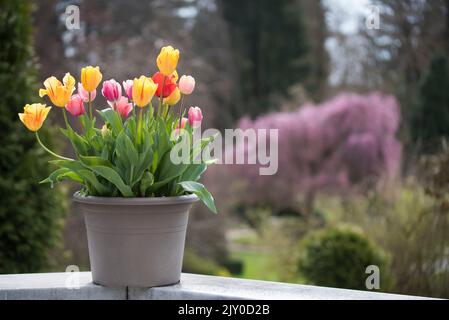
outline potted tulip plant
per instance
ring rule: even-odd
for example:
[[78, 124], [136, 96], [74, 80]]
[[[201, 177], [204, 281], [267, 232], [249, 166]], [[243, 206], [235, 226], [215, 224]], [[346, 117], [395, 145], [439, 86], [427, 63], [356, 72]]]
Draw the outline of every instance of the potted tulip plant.
[[[172, 161], [171, 156], [180, 144], [186, 144], [189, 148], [188, 160], [197, 159], [202, 150], [212, 141], [213, 137], [192, 141], [193, 132], [200, 126], [202, 119], [201, 109], [197, 107], [189, 108], [186, 119], [182, 101], [194, 91], [195, 81], [192, 76], [182, 76], [179, 80], [176, 69], [179, 58], [179, 51], [170, 46], [163, 48], [157, 58], [158, 71], [151, 77], [143, 76], [123, 82], [123, 86], [113, 79], [102, 82], [101, 94], [106, 100], [104, 109], [94, 111], [93, 105], [102, 77], [99, 67], [88, 66], [81, 69], [81, 80], [74, 95], [76, 80], [67, 72], [62, 82], [53, 76], [47, 79], [38, 94], [42, 97], [47, 95], [52, 104], [62, 110], [65, 121], [65, 128], [61, 128], [62, 133], [71, 141], [76, 157], [72, 159], [56, 154], [44, 145], [38, 132], [52, 107], [37, 103], [26, 105], [19, 118], [29, 130], [33, 131], [42, 147], [57, 159], [49, 162], [58, 168], [42, 183], [48, 183], [52, 186], [63, 180], [71, 180], [79, 183], [83, 187], [72, 197], [84, 214], [88, 239], [89, 252], [93, 282], [108, 286], [150, 287], [177, 283], [180, 278], [188, 214], [193, 203], [200, 199], [212, 211], [216, 213], [213, 197], [198, 180], [212, 161], [184, 161], [178, 164]], [[67, 113], [71, 113], [82, 126], [78, 133], [70, 124]], [[181, 101], [180, 114], [173, 112], [172, 107]], [[100, 117], [105, 124], [98, 128], [95, 113]]]

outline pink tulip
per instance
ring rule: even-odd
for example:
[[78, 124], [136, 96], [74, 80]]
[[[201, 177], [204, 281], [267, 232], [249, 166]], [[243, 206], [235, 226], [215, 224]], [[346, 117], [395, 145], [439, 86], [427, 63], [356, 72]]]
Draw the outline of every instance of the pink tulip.
[[188, 76], [184, 75], [180, 78], [179, 83], [179, 89], [182, 94], [187, 95], [191, 94], [193, 91], [195, 87], [195, 79], [191, 76], [190, 75]]
[[74, 94], [76, 95], [73, 95], [68, 103], [65, 107], [67, 111], [69, 111], [72, 115], [77, 116], [79, 116], [85, 113], [84, 103], [82, 97], [78, 94]]
[[180, 125], [178, 123], [178, 128], [184, 129], [186, 124], [188, 120], [188, 119], [183, 117], [181, 120]]
[[129, 99], [132, 99], [133, 80], [125, 80], [127, 81], [123, 81], [123, 83], [122, 83], [125, 90], [125, 92]]
[[191, 127], [195, 128], [199, 126], [201, 124], [203, 117], [201, 109], [198, 107], [190, 107], [188, 111], [188, 120]]
[[132, 110], [133, 108], [132, 104], [130, 103], [126, 97], [122, 96], [121, 96], [117, 102], [108, 102], [112, 109], [117, 110], [120, 115], [124, 118], [126, 118]]
[[104, 81], [103, 84], [102, 91], [101, 91], [103, 96], [110, 102], [115, 102], [119, 100], [122, 95], [122, 89], [119, 83], [114, 80], [115, 79], [109, 79], [111, 80]]
[[188, 120], [188, 119], [183, 117], [177, 127], [175, 131], [175, 137], [178, 137], [181, 129], [184, 129]]
[[[83, 100], [85, 102], [89, 102], [89, 96], [88, 91], [86, 91], [81, 83], [78, 83], [78, 93]], [[95, 99], [96, 95], [96, 90], [94, 90], [90, 92], [90, 100], [92, 101]]]

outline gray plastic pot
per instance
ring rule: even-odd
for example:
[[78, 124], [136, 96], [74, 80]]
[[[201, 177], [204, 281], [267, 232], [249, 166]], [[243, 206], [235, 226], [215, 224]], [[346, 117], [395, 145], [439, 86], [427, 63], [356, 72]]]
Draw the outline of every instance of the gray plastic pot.
[[73, 198], [84, 214], [87, 233], [91, 270], [94, 283], [112, 287], [150, 287], [168, 285], [179, 282], [180, 278], [189, 210], [194, 202], [198, 201], [197, 196], [193, 195], [174, 197], [148, 198], [116, 198], [83, 196], [76, 192]]

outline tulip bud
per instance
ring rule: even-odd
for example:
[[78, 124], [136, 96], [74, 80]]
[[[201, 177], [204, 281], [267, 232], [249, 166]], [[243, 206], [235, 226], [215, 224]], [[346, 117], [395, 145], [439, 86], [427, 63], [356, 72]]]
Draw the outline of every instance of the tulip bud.
[[110, 102], [115, 102], [119, 100], [122, 95], [122, 89], [119, 83], [117, 82], [113, 79], [106, 81], [103, 82], [103, 86], [101, 91], [103, 96]]
[[176, 69], [179, 58], [179, 50], [175, 49], [171, 46], [167, 46], [162, 48], [160, 53], [157, 58], [157, 65], [161, 73], [166, 76], [170, 76]]
[[[80, 83], [78, 83], [78, 93], [81, 98], [82, 98], [84, 102], [89, 102], [89, 92], [85, 90], [82, 84]], [[94, 90], [90, 92], [90, 101], [92, 101], [95, 99], [96, 95], [96, 90]]]
[[198, 107], [190, 107], [188, 111], [188, 120], [191, 127], [194, 128], [199, 127], [201, 124], [203, 117], [201, 109]]
[[81, 69], [81, 82], [85, 90], [89, 92], [93, 91], [97, 88], [100, 83], [102, 79], [102, 75], [98, 66], [96, 67], [88, 66]]
[[133, 84], [133, 80], [127, 80], [122, 82], [123, 86], [123, 87], [128, 98], [131, 99], [132, 99], [132, 92]]
[[101, 130], [101, 134], [104, 140], [106, 140], [110, 138], [112, 138], [112, 134], [111, 130], [106, 126], [108, 125], [103, 125], [102, 129]]
[[195, 80], [192, 76], [188, 76], [184, 75], [180, 78], [179, 83], [179, 88], [181, 93], [185, 95], [190, 95], [193, 91], [195, 87]]
[[83, 100], [79, 94], [76, 94], [72, 96], [70, 100], [65, 107], [68, 112], [69, 112], [74, 116], [79, 116], [85, 113], [84, 103]]
[[132, 104], [130, 103], [126, 97], [122, 96], [117, 102], [113, 103], [112, 102], [108, 102], [112, 109], [114, 109], [124, 118], [126, 118], [132, 110], [133, 108]]
[[155, 93], [158, 85], [154, 83], [152, 79], [142, 75], [140, 78], [135, 78], [133, 82], [132, 96], [135, 104], [139, 107], [144, 107], [149, 104]]

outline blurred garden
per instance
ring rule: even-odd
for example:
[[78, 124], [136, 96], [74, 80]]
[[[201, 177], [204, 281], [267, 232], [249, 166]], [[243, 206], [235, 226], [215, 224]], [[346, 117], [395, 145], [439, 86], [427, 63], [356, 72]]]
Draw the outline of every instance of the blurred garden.
[[[32, 134], [24, 129], [17, 116], [27, 101], [43, 102], [37, 93], [48, 74], [61, 78], [67, 70], [79, 80], [79, 69], [86, 65], [102, 65], [104, 77], [125, 80], [137, 74], [148, 74], [161, 47], [171, 43], [183, 53], [179, 65], [196, 78], [197, 87], [186, 103], [190, 106], [200, 106], [206, 116], [202, 128], [278, 129], [279, 170], [273, 176], [259, 175], [259, 165], [218, 164], [210, 167], [202, 179], [214, 196], [219, 214], [215, 216], [198, 203], [191, 211], [183, 268], [185, 272], [366, 290], [367, 266], [374, 265], [380, 269], [380, 291], [425, 296], [449, 298], [449, 0], [169, 0], [70, 0], [0, 0], [0, 86], [3, 90], [0, 120], [0, 273], [63, 272], [69, 264], [88, 271], [89, 259], [83, 217], [71, 199], [79, 185], [66, 182], [54, 188], [39, 183], [54, 169], [46, 163], [51, 159], [36, 143]], [[65, 123], [61, 114], [53, 113], [42, 133], [42, 139], [60, 153], [69, 156], [73, 154], [72, 145], [54, 135], [57, 125]], [[78, 19], [73, 7], [79, 8], [79, 27], [68, 28], [67, 19]], [[249, 146], [242, 142], [235, 147], [247, 155]]]

